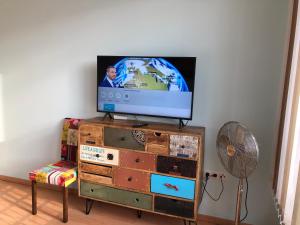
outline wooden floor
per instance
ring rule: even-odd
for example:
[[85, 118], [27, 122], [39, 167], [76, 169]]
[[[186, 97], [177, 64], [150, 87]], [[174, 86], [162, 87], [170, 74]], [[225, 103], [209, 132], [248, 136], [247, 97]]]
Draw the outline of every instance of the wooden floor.
[[[31, 190], [30, 186], [2, 181], [0, 179], [0, 225], [62, 225], [62, 196], [61, 192], [39, 188], [38, 189], [38, 211], [37, 215], [31, 215]], [[157, 215], [149, 213], [143, 213], [141, 219], [136, 218], [136, 211], [131, 209], [98, 202], [95, 203], [89, 215], [84, 215], [85, 205], [84, 200], [71, 193], [69, 196], [69, 220], [68, 224], [73, 224], [114, 225], [183, 225], [183, 221], [169, 217]], [[215, 225], [210, 223], [197, 223], [200, 225]]]

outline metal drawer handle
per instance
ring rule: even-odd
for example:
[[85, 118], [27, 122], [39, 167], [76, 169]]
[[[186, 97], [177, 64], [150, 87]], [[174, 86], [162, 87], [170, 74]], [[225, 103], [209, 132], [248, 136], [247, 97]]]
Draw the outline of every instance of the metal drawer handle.
[[128, 181], [131, 182], [132, 181], [132, 177], [128, 177]]
[[88, 144], [95, 144], [97, 142], [88, 140], [85, 142]]
[[163, 185], [170, 189], [172, 189], [176, 191], [178, 191], [179, 190], [177, 186], [176, 185], [168, 184], [170, 183], [166, 183]]

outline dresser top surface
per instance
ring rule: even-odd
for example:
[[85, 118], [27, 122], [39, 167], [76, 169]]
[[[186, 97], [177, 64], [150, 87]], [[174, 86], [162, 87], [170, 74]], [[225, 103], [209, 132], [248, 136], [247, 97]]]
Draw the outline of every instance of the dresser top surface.
[[147, 131], [147, 130], [152, 131], [172, 132], [176, 133], [200, 135], [204, 135], [205, 129], [204, 127], [192, 126], [188, 126], [184, 127], [181, 129], [178, 128], [178, 125], [172, 124], [163, 123], [155, 122], [142, 121], [130, 120], [110, 120], [109, 118], [103, 119], [103, 117], [96, 117], [94, 118], [88, 119], [81, 121], [81, 125], [85, 124], [106, 125], [113, 127], [126, 128], [131, 127], [136, 124], [139, 123], [146, 123], [149, 125], [136, 128], [135, 129]]

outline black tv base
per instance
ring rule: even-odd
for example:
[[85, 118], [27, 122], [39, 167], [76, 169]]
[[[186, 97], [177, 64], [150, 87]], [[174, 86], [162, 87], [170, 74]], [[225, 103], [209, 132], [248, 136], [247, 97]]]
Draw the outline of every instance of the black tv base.
[[107, 116], [108, 116], [110, 120], [113, 120], [114, 119], [112, 114], [110, 112], [106, 112], [103, 118], [103, 120], [105, 120]]
[[188, 123], [184, 124], [183, 119], [179, 119], [179, 129], [183, 129], [187, 124]]

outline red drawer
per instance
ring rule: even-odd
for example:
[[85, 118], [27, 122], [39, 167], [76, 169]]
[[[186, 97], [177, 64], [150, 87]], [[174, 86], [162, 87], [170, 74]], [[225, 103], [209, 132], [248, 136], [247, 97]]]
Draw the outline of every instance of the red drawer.
[[150, 180], [150, 176], [148, 172], [139, 171], [118, 167], [116, 167], [113, 173], [114, 185], [121, 187], [126, 188], [147, 192], [149, 192]]
[[155, 155], [151, 154], [137, 152], [129, 151], [121, 151], [120, 154], [120, 165], [121, 167], [125, 167], [137, 169], [152, 171], [155, 171], [156, 169], [156, 159]]

